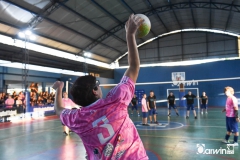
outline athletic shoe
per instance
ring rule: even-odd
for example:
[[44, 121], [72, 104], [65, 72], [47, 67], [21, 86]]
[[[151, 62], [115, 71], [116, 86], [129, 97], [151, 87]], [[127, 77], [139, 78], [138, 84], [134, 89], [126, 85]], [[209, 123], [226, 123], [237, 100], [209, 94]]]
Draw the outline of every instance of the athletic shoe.
[[190, 116], [186, 116], [186, 119], [190, 118], [188, 117]]
[[153, 123], [151, 120], [150, 123]]
[[140, 116], [140, 114], [137, 115]]
[[130, 114], [133, 115], [133, 113]]
[[205, 112], [206, 115], [208, 112]]
[[158, 125], [159, 125], [159, 124], [156, 120], [154, 123]]
[[172, 114], [168, 114], [169, 118], [171, 115]]
[[145, 124], [145, 126], [151, 126], [149, 124]]
[[236, 142], [234, 142], [233, 145], [235, 147], [239, 146], [240, 145]]
[[203, 112], [200, 113], [203, 114]]
[[65, 130], [63, 133], [64, 134], [67, 136], [68, 135]]
[[195, 116], [195, 119], [197, 119], [197, 116]]
[[177, 116], [180, 116], [178, 115], [180, 114], [176, 113]]
[[229, 144], [230, 143], [229, 140], [223, 140], [222, 143]]

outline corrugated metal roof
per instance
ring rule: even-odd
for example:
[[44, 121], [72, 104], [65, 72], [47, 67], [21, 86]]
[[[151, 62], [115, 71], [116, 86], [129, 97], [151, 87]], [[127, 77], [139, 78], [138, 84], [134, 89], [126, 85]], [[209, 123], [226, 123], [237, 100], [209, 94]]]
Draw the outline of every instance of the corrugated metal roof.
[[[151, 21], [152, 29], [149, 34], [141, 39], [137, 39], [137, 43], [139, 44], [161, 34], [177, 30], [192, 28], [198, 28], [215, 29], [240, 34], [240, 1], [212, 0], [213, 1], [205, 0], [148, 0], [144, 1], [134, 0], [123, 0], [119, 1], [105, 0], [82, 0], [80, 1], [66, 0], [53, 1], [49, 0], [1, 0], [0, 5], [0, 32], [11, 37], [17, 37], [18, 32], [23, 29], [30, 27], [37, 36], [36, 43], [69, 52], [73, 54], [82, 56], [84, 51], [88, 51], [93, 53], [91, 59], [97, 60], [103, 62], [110, 63], [120, 56], [124, 54], [127, 50], [124, 25], [131, 13], [143, 13], [147, 15]], [[152, 63], [152, 58], [149, 53], [149, 62]], [[155, 56], [155, 50], [151, 50]]]

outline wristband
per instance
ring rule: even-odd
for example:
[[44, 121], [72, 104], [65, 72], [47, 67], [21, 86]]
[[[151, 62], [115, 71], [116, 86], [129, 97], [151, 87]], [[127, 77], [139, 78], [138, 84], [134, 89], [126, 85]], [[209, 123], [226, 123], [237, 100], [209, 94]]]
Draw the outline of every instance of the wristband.
[[238, 110], [234, 110], [235, 118], [239, 118], [238, 115]]

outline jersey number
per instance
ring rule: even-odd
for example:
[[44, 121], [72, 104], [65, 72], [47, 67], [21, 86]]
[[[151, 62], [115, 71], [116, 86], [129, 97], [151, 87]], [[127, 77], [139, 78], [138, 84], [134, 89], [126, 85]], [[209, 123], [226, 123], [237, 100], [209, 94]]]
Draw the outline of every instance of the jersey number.
[[[107, 124], [109, 123], [109, 121], [106, 116], [104, 116], [96, 120], [92, 123], [92, 125], [94, 128], [97, 127], [101, 127], [106, 128], [109, 134], [109, 136], [105, 138], [104, 138], [102, 133], [100, 133], [97, 135], [100, 142], [102, 144], [106, 143], [109, 139], [111, 139], [114, 134], [114, 132], [113, 128], [111, 124]], [[100, 123], [101, 121], [105, 123], [99, 126], [98, 125], [99, 121]]]

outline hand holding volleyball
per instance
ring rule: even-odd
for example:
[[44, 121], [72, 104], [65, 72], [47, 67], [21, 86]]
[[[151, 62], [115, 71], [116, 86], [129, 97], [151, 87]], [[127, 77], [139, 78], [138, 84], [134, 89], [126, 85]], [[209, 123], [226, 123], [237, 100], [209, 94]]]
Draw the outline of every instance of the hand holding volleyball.
[[137, 35], [136, 33], [137, 38], [141, 38], [145, 36], [149, 33], [151, 28], [151, 24], [149, 18], [143, 14], [138, 14], [134, 15], [142, 19], [143, 20], [143, 24], [142, 22], [138, 28], [137, 33]]
[[140, 17], [136, 16], [133, 14], [131, 14], [127, 22], [126, 23], [125, 27], [127, 34], [131, 34], [135, 35], [139, 26], [143, 23], [143, 21]]
[[129, 34], [133, 34], [135, 35], [136, 33], [137, 38], [141, 38], [145, 36], [149, 33], [151, 26], [150, 19], [149, 21], [148, 17], [142, 14], [137, 14], [135, 15], [131, 14], [127, 22], [126, 23], [125, 28], [127, 33]]

